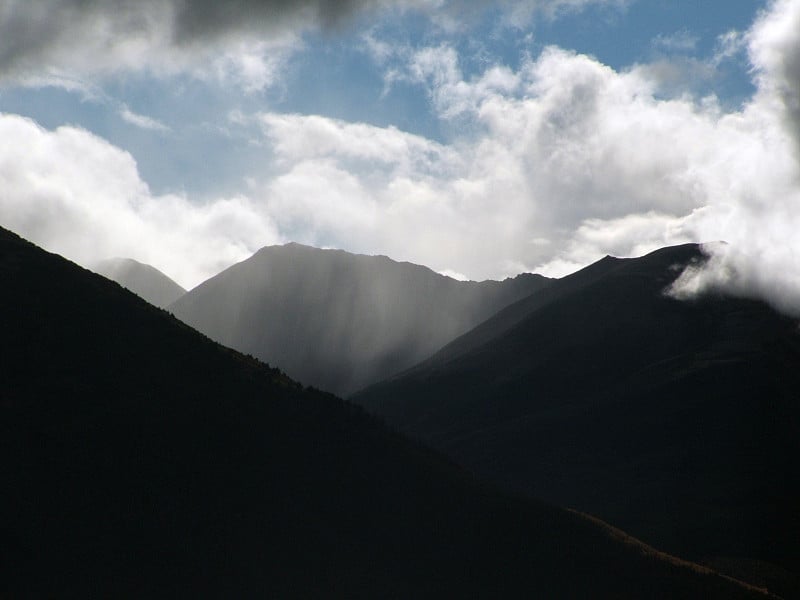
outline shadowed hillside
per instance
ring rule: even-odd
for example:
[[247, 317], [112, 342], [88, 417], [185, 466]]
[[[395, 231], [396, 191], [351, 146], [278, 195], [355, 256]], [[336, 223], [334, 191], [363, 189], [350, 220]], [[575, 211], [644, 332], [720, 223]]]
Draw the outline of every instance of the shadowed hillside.
[[0, 502], [0, 596], [15, 597], [466, 597], [756, 598], [764, 595], [708, 571], [666, 557], [589, 518], [491, 491], [437, 456], [386, 430], [358, 409], [331, 396], [303, 389], [279, 372], [214, 343], [111, 282], [0, 229], [0, 331], [4, 349], [0, 369], [0, 472], [4, 487]]
[[156, 306], [165, 308], [174, 302], [186, 292], [182, 287], [160, 271], [149, 265], [127, 258], [116, 258], [102, 261], [93, 266], [92, 270], [120, 284]]
[[488, 479], [544, 499], [595, 514], [653, 544], [696, 560], [703, 559], [755, 579], [770, 571], [769, 584], [796, 593], [800, 548], [800, 340], [797, 323], [754, 301], [716, 296], [681, 302], [662, 293], [688, 262], [703, 260], [697, 245], [667, 248], [637, 259], [606, 259], [554, 284], [540, 293], [511, 306], [416, 367], [353, 398], [402, 430], [429, 442]]
[[193, 289], [169, 308], [176, 316], [221, 343], [276, 365], [301, 382], [340, 394], [350, 393], [413, 365], [512, 302], [546, 287], [550, 280], [537, 275], [527, 274], [503, 281], [461, 282], [438, 274], [425, 267], [393, 261], [385, 257], [356, 255], [336, 250], [321, 250], [297, 244], [268, 247]]

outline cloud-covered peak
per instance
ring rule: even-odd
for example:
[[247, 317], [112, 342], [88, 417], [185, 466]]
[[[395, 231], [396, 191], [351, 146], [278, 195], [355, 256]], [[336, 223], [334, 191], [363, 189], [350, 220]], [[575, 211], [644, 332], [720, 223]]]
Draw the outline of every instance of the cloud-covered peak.
[[726, 151], [730, 183], [727, 196], [714, 205], [705, 207], [692, 217], [697, 230], [711, 239], [723, 239], [730, 243], [707, 247], [710, 258], [703, 269], [688, 269], [676, 283], [672, 291], [679, 296], [690, 296], [710, 290], [724, 291], [747, 297], [764, 299], [786, 313], [800, 317], [800, 264], [797, 259], [800, 248], [800, 85], [800, 1], [776, 0], [759, 17], [747, 35], [749, 56], [756, 73], [758, 90], [754, 98], [740, 115], [727, 117], [732, 125], [755, 142], [749, 149], [740, 148], [736, 154]]

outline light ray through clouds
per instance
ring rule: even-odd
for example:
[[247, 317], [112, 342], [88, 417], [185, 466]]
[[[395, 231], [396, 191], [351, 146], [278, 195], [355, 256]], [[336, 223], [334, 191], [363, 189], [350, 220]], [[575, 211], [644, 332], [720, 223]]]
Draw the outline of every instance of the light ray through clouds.
[[[269, 107], [235, 115], [236, 125], [249, 131], [250, 142], [263, 150], [263, 168], [255, 168], [237, 194], [200, 202], [182, 194], [154, 194], [142, 179], [133, 156], [88, 130], [68, 125], [49, 130], [15, 114], [0, 114], [0, 219], [3, 225], [85, 265], [107, 256], [129, 256], [158, 267], [188, 288], [264, 245], [292, 240], [364, 253], [380, 253], [477, 279], [505, 277], [526, 269], [559, 276], [608, 254], [635, 255], [675, 242], [727, 240], [727, 245], [714, 245], [709, 269], [685, 273], [674, 293], [681, 296], [716, 287], [769, 300], [786, 312], [800, 312], [800, 1], [782, 0], [770, 3], [747, 32], [728, 32], [706, 60], [709, 70], [746, 47], [757, 92], [743, 105], [732, 110], [715, 97], [664, 93], [664, 78], [647, 62], [616, 70], [592, 57], [551, 45], [511, 66], [488, 59], [482, 69], [465, 71], [459, 48], [444, 34], [414, 46], [384, 46], [381, 39], [358, 33], [358, 43], [386, 51], [374, 58], [391, 85], [406, 85], [426, 94], [433, 116], [451, 132], [444, 141], [383, 126], [313, 114], [279, 112]], [[83, 47], [71, 47], [64, 33], [27, 46], [25, 40], [1, 38], [0, 75], [17, 82], [57, 72], [91, 75], [145, 68], [167, 78], [178, 72], [238, 86], [242, 94], [253, 94], [284, 76], [292, 53], [303, 53], [303, 28], [330, 26], [333, 39], [348, 16], [417, 9], [437, 18], [436, 28], [453, 30], [461, 4], [430, 0], [411, 2], [242, 2], [256, 10], [247, 21], [233, 13], [191, 20], [179, 7], [203, 3], [142, 3], [142, 12], [114, 14], [106, 3], [62, 3], [61, 16], [78, 31], [90, 32], [90, 22], [107, 24]], [[534, 17], [557, 18], [560, 11], [576, 11], [589, 2], [565, 1], [554, 3], [507, 3], [506, 19], [519, 25]], [[690, 53], [695, 33], [669, 30], [654, 44]], [[0, 21], [35, 19], [35, 3], [12, 3]], [[128, 120], [166, 136], [171, 124], [129, 111]], [[81, 4], [95, 11], [85, 23], [78, 20]], [[90, 57], [101, 48], [108, 50], [96, 62]], [[198, 51], [199, 39], [211, 42]], [[621, 7], [623, 2], [596, 2]]]

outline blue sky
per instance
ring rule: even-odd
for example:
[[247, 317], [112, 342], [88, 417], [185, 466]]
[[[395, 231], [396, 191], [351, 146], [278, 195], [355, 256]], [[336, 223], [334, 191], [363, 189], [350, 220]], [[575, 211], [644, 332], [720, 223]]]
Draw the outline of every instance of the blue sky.
[[798, 0], [712, 2], [708, 0], [515, 0], [493, 3], [462, 0], [387, 0], [211, 3], [204, 0], [84, 3], [73, 0], [13, 0], [0, 13], [0, 176], [7, 192], [0, 204], [0, 223], [84, 264], [113, 255], [132, 256], [156, 266], [189, 287], [267, 244], [294, 241], [410, 260], [462, 278], [499, 278], [529, 269], [559, 276], [606, 254], [633, 255], [670, 243], [724, 239], [741, 250], [725, 256], [740, 272], [733, 284], [718, 273], [691, 284], [776, 288], [752, 274], [752, 256], [768, 256], [776, 278], [797, 249], [790, 239], [768, 247], [753, 231], [770, 231], [776, 240], [797, 215], [797, 66], [800, 61], [800, 9]]

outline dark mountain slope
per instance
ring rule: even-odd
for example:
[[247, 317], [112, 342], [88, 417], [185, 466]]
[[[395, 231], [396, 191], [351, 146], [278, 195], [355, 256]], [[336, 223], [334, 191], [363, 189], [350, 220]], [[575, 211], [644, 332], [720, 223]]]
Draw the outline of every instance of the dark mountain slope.
[[130, 290], [154, 305], [163, 308], [169, 306], [187, 291], [155, 267], [127, 258], [115, 258], [102, 261], [93, 266], [92, 270], [116, 282]]
[[549, 304], [556, 302], [561, 298], [589, 286], [618, 266], [624, 260], [606, 255], [605, 258], [570, 275], [557, 280], [549, 280], [549, 285], [541, 290], [507, 306], [468, 332], [453, 340], [420, 365], [413, 368], [446, 362], [477, 348], [508, 331], [538, 309]]
[[305, 390], [273, 369], [221, 347], [113, 283], [0, 229], [0, 415], [0, 597], [487, 597], [756, 598], [764, 595], [715, 574], [664, 556], [589, 518], [490, 491], [435, 455], [391, 433], [351, 405], [326, 394]]
[[547, 286], [549, 280], [530, 273], [500, 282], [461, 282], [440, 275], [424, 267], [393, 261], [385, 257], [356, 255], [334, 250], [321, 250], [296, 244], [264, 248], [247, 260], [232, 267], [189, 292], [169, 308], [177, 317], [223, 344], [278, 365], [292, 377], [325, 390], [346, 394], [411, 366], [509, 304]]
[[[540, 293], [555, 298], [525, 312], [525, 300], [505, 310], [523, 313], [510, 328], [491, 320], [419, 366], [353, 398], [403, 430], [428, 441], [486, 477], [544, 499], [595, 514], [656, 545], [691, 558], [722, 557], [768, 561], [788, 570], [796, 569], [800, 552], [800, 342], [797, 324], [756, 301], [712, 296], [681, 303], [661, 293], [689, 261], [702, 259], [698, 246], [668, 248], [638, 259], [605, 260], [594, 267], [603, 274], [580, 286], [568, 277]], [[564, 293], [562, 282], [573, 286]]]

